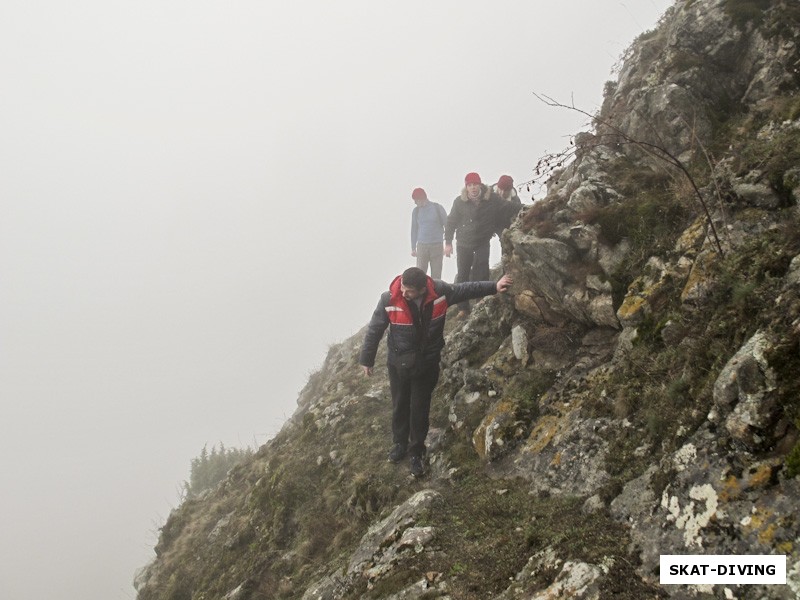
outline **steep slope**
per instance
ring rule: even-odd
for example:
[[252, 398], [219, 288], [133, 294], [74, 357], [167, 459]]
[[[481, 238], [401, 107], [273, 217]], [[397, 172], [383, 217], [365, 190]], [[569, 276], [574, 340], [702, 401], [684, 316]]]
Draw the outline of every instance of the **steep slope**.
[[[302, 598], [626, 598], [689, 597], [794, 598], [800, 591], [800, 479], [800, 213], [800, 5], [788, 0], [681, 0], [666, 14], [658, 28], [639, 37], [629, 50], [617, 82], [607, 84], [605, 102], [591, 132], [577, 135], [567, 166], [551, 175], [547, 197], [524, 211], [503, 237], [503, 269], [516, 277], [511, 295], [483, 300], [466, 323], [450, 326], [441, 380], [433, 400], [429, 478], [419, 481], [386, 462], [390, 403], [385, 369], [371, 379], [360, 378], [356, 360], [361, 334], [332, 348], [321, 370], [312, 376], [289, 423], [249, 461], [234, 469], [219, 487], [176, 508], [161, 531], [156, 560], [137, 576], [138, 600]], [[659, 554], [787, 554], [790, 585], [699, 588], [658, 585]]]

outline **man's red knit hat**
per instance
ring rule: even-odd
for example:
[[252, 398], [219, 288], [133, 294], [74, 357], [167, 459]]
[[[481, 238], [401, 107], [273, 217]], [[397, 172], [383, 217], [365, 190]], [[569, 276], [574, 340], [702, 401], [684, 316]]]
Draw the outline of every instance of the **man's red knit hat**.
[[474, 172], [470, 172], [465, 177], [465, 184], [482, 184], [479, 174]]
[[499, 179], [497, 183], [497, 188], [503, 191], [509, 191], [513, 186], [513, 179], [508, 175], [502, 175]]
[[426, 200], [427, 196], [425, 190], [422, 188], [415, 188], [412, 193], [412, 199], [415, 200]]

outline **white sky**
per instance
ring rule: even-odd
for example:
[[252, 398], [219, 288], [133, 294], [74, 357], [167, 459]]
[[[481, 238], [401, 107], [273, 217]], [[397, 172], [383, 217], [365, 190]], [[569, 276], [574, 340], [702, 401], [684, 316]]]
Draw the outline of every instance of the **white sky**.
[[[113, 600], [133, 598], [132, 573], [152, 558], [157, 529], [178, 500], [178, 489], [203, 444], [249, 445], [264, 443], [294, 411], [297, 394], [332, 343], [345, 339], [366, 323], [381, 292], [398, 272], [414, 263], [408, 252], [412, 188], [420, 186], [449, 210], [467, 172], [478, 171], [489, 184], [505, 172], [524, 182], [541, 154], [562, 148], [583, 123], [579, 115], [542, 106], [531, 93], [542, 92], [593, 111], [614, 63], [636, 35], [653, 26], [671, 0], [405, 1], [212, 2], [205, 0], [5, 0], [0, 6], [0, 253], [0, 598], [21, 599]], [[453, 280], [454, 259], [446, 261], [444, 279]]]

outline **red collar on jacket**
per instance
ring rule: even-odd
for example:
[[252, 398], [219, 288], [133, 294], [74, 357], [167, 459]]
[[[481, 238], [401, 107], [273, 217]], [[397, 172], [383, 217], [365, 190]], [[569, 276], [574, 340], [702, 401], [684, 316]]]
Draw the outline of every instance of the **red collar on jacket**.
[[[391, 293], [391, 301], [393, 305], [397, 306], [401, 301], [407, 304], [407, 301], [403, 298], [401, 290], [401, 277], [399, 274], [392, 282], [389, 289]], [[434, 283], [432, 277], [427, 277], [427, 290], [423, 305], [426, 305], [436, 300], [438, 296], [435, 291]]]
[[[407, 302], [403, 296], [401, 290], [401, 276], [397, 276], [392, 282], [389, 289], [391, 296], [390, 302], [387, 311], [390, 321], [395, 324], [400, 324], [413, 325], [413, 319]], [[446, 312], [448, 305], [445, 297], [437, 295], [434, 285], [434, 281], [431, 277], [427, 277], [427, 289], [423, 304], [423, 306], [433, 303], [432, 320], [443, 316]]]

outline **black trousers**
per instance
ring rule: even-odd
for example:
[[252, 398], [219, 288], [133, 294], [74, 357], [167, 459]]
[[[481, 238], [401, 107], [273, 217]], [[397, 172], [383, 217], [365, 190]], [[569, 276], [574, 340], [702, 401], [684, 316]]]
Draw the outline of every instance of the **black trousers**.
[[[470, 281], [486, 281], [490, 279], [490, 269], [489, 265], [490, 251], [490, 243], [488, 239], [486, 242], [475, 246], [465, 246], [459, 243], [456, 248], [457, 270], [457, 274], [455, 279], [455, 283], [462, 283]], [[459, 311], [470, 312], [470, 304], [468, 300], [458, 304]]]
[[408, 446], [409, 455], [422, 455], [425, 451], [425, 441], [429, 428], [429, 416], [431, 401], [431, 396], [439, 377], [439, 363], [431, 365], [424, 365], [417, 371], [409, 372], [404, 369], [400, 369], [390, 364], [388, 368], [393, 407], [392, 420], [393, 443]]

